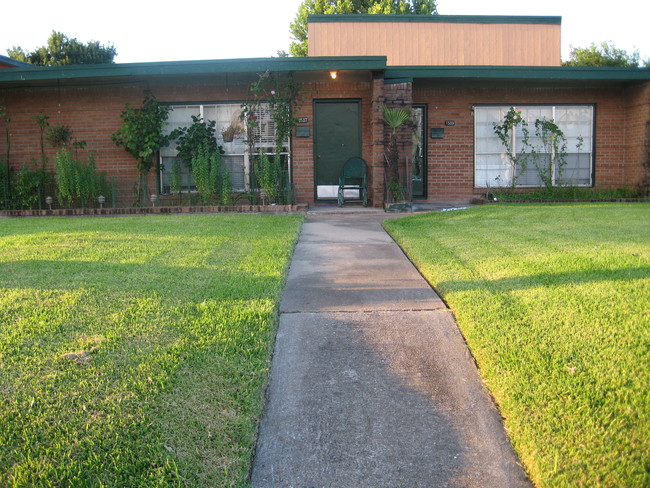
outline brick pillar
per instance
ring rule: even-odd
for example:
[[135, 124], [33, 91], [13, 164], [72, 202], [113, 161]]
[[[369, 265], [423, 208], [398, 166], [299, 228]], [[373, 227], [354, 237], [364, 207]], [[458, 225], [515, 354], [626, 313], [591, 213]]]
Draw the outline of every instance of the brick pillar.
[[384, 196], [384, 175], [385, 165], [384, 160], [385, 142], [384, 138], [385, 126], [382, 116], [382, 108], [385, 102], [384, 93], [384, 79], [373, 79], [371, 110], [372, 117], [371, 122], [372, 152], [372, 159], [368, 162], [369, 170], [369, 196], [373, 206], [378, 207], [383, 206]]

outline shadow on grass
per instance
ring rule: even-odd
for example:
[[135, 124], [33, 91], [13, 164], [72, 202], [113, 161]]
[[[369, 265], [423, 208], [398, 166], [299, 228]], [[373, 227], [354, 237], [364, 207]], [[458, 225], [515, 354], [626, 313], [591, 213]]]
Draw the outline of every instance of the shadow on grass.
[[536, 288], [542, 286], [553, 286], [574, 284], [576, 285], [588, 283], [611, 281], [626, 281], [646, 279], [650, 277], [650, 267], [645, 266], [630, 268], [626, 268], [614, 270], [604, 269], [581, 272], [547, 273], [500, 278], [492, 280], [488, 279], [464, 280], [449, 280], [438, 283], [440, 290], [467, 291], [486, 288], [486, 281], [494, 290], [505, 291], [512, 291]]
[[167, 299], [198, 301], [209, 299], [237, 299], [242, 300], [262, 298], [277, 298], [280, 290], [279, 277], [240, 271], [225, 270], [180, 266], [171, 266], [149, 263], [112, 263], [88, 261], [69, 261], [25, 260], [5, 263], [0, 263], [0, 288], [28, 288], [48, 290], [67, 290], [88, 287], [108, 292], [155, 293]]

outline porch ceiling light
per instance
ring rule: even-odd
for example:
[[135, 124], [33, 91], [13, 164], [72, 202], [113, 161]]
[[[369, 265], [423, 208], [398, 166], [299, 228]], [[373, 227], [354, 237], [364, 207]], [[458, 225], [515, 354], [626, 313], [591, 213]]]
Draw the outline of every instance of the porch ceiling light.
[[332, 79], [336, 79], [337, 77], [337, 71], [330, 71], [330, 76]]

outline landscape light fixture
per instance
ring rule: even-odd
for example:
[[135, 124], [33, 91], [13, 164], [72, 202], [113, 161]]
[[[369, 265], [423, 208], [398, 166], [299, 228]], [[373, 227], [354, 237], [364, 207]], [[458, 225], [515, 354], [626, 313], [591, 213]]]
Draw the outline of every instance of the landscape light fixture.
[[45, 201], [49, 208], [49, 210], [53, 210], [52, 209], [53, 198], [51, 196], [47, 196], [45, 200]]
[[330, 71], [330, 76], [332, 79], [336, 79], [337, 77], [337, 71]]
[[99, 204], [100, 204], [100, 209], [103, 209], [103, 204], [104, 204], [106, 199], [105, 198], [103, 195], [99, 195], [97, 199]]
[[152, 201], [152, 206], [156, 207], [156, 203], [158, 199], [158, 195], [156, 194], [152, 194], [150, 197], [151, 203]]

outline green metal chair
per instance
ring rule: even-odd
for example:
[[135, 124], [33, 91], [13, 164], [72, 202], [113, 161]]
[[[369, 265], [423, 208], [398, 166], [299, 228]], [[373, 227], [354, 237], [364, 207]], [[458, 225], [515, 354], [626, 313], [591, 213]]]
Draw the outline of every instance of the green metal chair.
[[344, 206], [346, 198], [345, 191], [354, 190], [358, 191], [358, 198], [352, 200], [362, 202], [364, 207], [368, 205], [367, 188], [367, 166], [364, 160], [359, 157], [352, 157], [346, 161], [342, 169], [339, 177], [338, 200], [338, 207]]

